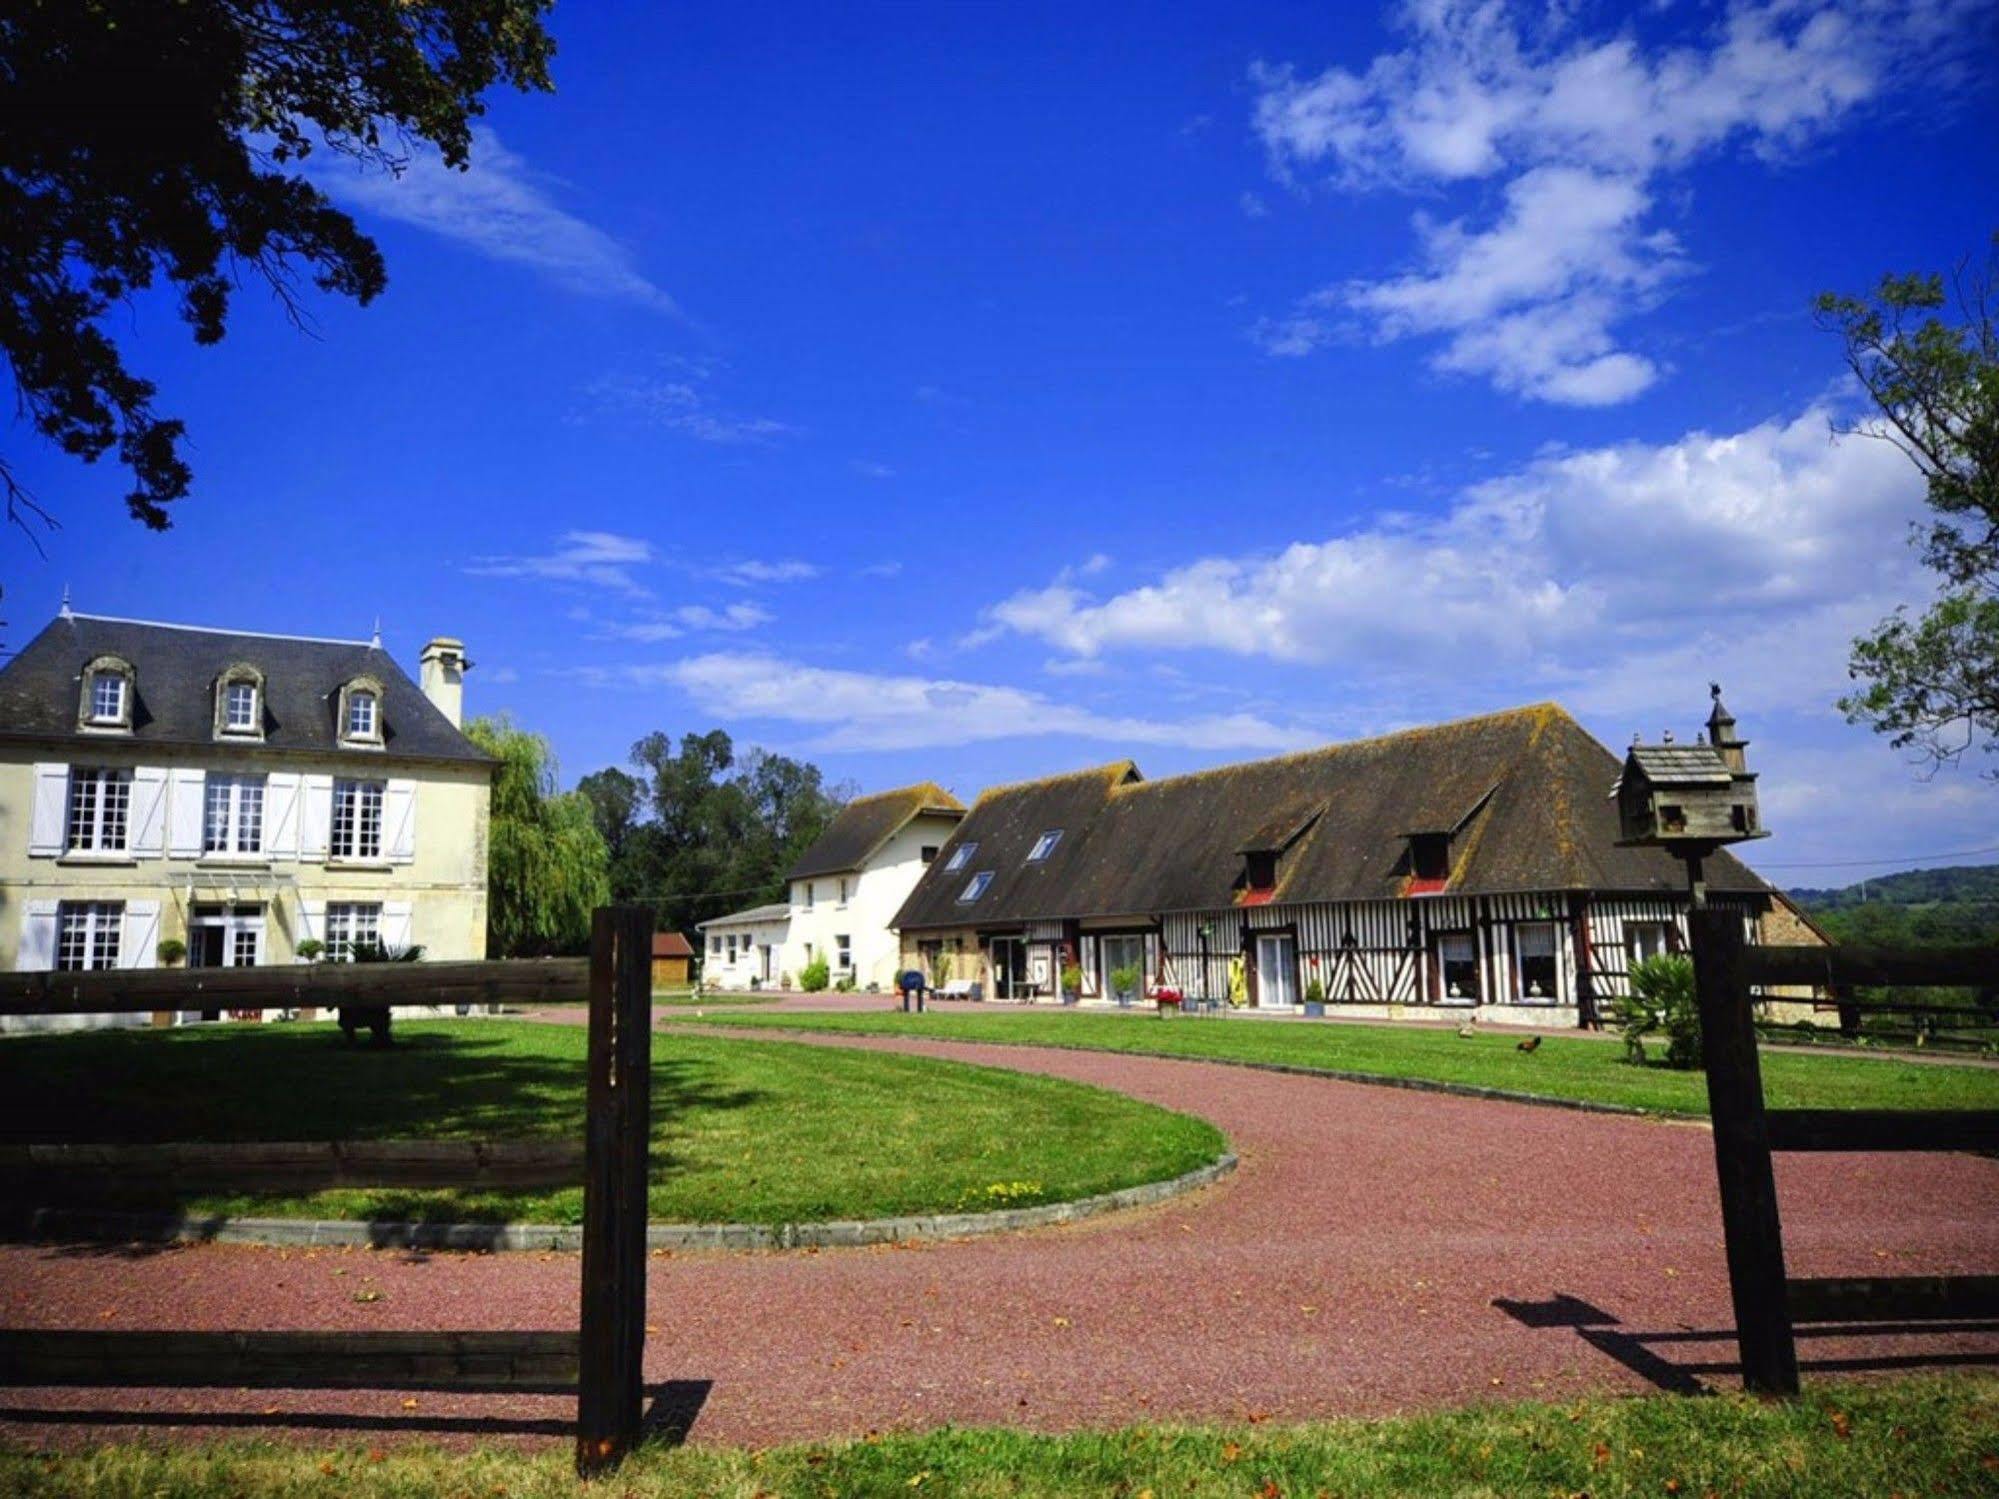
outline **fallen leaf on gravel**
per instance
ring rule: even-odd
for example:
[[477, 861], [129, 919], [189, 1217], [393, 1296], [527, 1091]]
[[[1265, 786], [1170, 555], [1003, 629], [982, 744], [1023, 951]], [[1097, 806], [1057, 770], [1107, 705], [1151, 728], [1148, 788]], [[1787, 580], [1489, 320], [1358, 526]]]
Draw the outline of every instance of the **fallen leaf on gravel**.
[[401, 1402], [401, 1408], [408, 1410], [413, 1410], [419, 1408], [419, 1402], [417, 1398], [411, 1397], [406, 1397]]
[[361, 1303], [370, 1303], [377, 1302], [383, 1299], [382, 1294], [379, 1290], [371, 1289], [365, 1289], [354, 1293], [352, 1300]]
[[261, 1413], [263, 1416], [270, 1417], [282, 1414], [279, 1406], [269, 1406], [264, 1408]]
[[1062, 1316], [1053, 1317], [1053, 1325], [1059, 1328], [1065, 1328], [1070, 1326], [1070, 1319]]
[[1319, 1309], [1316, 1305], [1310, 1304], [1305, 1304], [1300, 1306], [1299, 1310], [1305, 1315], [1315, 1315]]

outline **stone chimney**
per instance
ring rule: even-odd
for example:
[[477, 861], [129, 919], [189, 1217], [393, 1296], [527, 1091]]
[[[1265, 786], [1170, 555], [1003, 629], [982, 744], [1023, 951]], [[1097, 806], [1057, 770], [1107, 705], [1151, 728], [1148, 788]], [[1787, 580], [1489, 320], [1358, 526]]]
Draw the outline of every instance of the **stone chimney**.
[[425, 646], [420, 658], [420, 687], [426, 697], [455, 727], [462, 726], [463, 676], [472, 664], [467, 659], [462, 641], [450, 637], [436, 637]]

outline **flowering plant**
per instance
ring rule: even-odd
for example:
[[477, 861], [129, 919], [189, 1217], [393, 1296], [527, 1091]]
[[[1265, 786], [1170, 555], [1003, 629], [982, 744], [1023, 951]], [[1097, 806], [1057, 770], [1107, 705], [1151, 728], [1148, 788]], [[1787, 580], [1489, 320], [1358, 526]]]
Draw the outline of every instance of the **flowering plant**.
[[1178, 1007], [1182, 1002], [1184, 996], [1179, 988], [1168, 986], [1158, 986], [1153, 989], [1151, 996], [1160, 1007]]

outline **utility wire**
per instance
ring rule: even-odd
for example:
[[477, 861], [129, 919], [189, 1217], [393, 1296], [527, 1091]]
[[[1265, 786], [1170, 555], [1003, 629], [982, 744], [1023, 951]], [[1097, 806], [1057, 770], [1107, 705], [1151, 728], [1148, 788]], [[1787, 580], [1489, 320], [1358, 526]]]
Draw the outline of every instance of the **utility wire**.
[[1820, 861], [1767, 862], [1760, 860], [1755, 861], [1755, 867], [1762, 869], [1876, 867], [1887, 864], [1910, 863], [1999, 853], [1999, 846], [1935, 853], [1897, 856], [1875, 859]]

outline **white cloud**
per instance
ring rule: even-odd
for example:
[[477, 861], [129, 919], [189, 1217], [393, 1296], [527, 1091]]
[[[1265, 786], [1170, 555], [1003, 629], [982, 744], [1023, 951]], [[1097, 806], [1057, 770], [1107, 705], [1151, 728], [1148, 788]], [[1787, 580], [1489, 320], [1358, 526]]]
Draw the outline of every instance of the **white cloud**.
[[810, 748], [821, 751], [893, 750], [958, 746], [970, 742], [1020, 738], [1082, 738], [1125, 746], [1164, 745], [1202, 750], [1279, 751], [1311, 742], [1312, 736], [1246, 713], [1159, 720], [1100, 713], [1032, 691], [1006, 686], [822, 668], [759, 653], [719, 652], [665, 664], [628, 668], [616, 677], [642, 685], [670, 685], [688, 693], [703, 712], [727, 720], [763, 720], [798, 725], [814, 733]]
[[756, 445], [794, 434], [794, 426], [771, 418], [742, 416], [714, 410], [707, 393], [705, 371], [696, 367], [677, 366], [674, 377], [662, 378], [630, 374], [606, 375], [584, 388], [585, 399], [598, 412], [672, 430], [702, 442], [725, 445]]
[[1515, 690], [1555, 691], [1584, 710], [1625, 713], [1659, 700], [1659, 682], [1703, 681], [1713, 671], [1748, 678], [1765, 704], [1824, 705], [1841, 690], [1846, 640], [1898, 600], [1918, 597], [1923, 586], [1905, 543], [1907, 521], [1921, 510], [1921, 481], [1899, 453], [1881, 443], [1829, 437], [1829, 409], [1819, 407], [1726, 436], [1695, 432], [1661, 446], [1633, 443], [1546, 455], [1517, 472], [1469, 487], [1436, 519], [1388, 515], [1345, 535], [1296, 543], [1273, 555], [1205, 557], [1172, 569], [1139, 586], [1099, 598], [1065, 574], [1048, 587], [1016, 594], [987, 612], [988, 629], [1026, 634], [1083, 659], [1126, 650], [1198, 650], [1347, 669], [1355, 680], [1464, 695], [1466, 662]]
[[1254, 122], [1277, 176], [1290, 182], [1321, 175], [1341, 190], [1424, 189], [1502, 179], [1502, 204], [1485, 220], [1415, 218], [1420, 260], [1404, 274], [1322, 288], [1251, 331], [1271, 354], [1302, 356], [1341, 334], [1348, 318], [1382, 338], [1441, 337], [1437, 368], [1486, 378], [1511, 393], [1562, 404], [1601, 405], [1632, 399], [1659, 377], [1653, 359], [1621, 347], [1616, 325], [1648, 305], [1683, 265], [1674, 237], [1650, 222], [1662, 179], [1708, 154], [1738, 146], [1773, 162], [1836, 127], [1856, 110], [1906, 84], [1921, 64], [1932, 87], [1948, 81], [1948, 63], [1986, 27], [1979, 0], [1780, 0], [1736, 4], [1692, 44], [1644, 46], [1629, 22], [1611, 38], [1575, 36], [1563, 7], [1534, 11], [1489, 0], [1412, 0], [1395, 14], [1408, 43], [1357, 72], [1337, 67], [1307, 78], [1288, 66], [1257, 66]]
[[852, 465], [855, 472], [863, 477], [879, 480], [887, 480], [896, 477], [896, 470], [887, 464], [876, 461], [856, 460]]
[[656, 643], [694, 633], [732, 633], [752, 630], [772, 621], [775, 616], [759, 605], [739, 601], [718, 609], [706, 605], [692, 604], [653, 614], [641, 620], [611, 624], [602, 632], [609, 637], [644, 643]]
[[557, 185], [533, 171], [519, 155], [507, 149], [489, 126], [474, 127], [470, 168], [453, 170], [428, 149], [417, 152], [399, 178], [324, 153], [311, 158], [314, 179], [334, 195], [362, 209], [407, 223], [456, 241], [489, 258], [529, 266], [574, 291], [628, 302], [660, 312], [678, 313], [674, 300], [639, 270], [630, 251], [610, 235], [559, 206], [551, 190]]
[[571, 531], [563, 534], [552, 552], [536, 555], [492, 555], [475, 558], [464, 570], [475, 576], [534, 579], [573, 584], [589, 584], [634, 596], [648, 596], [651, 591], [632, 576], [631, 568], [656, 561], [656, 552], [649, 541], [602, 531]]
[[799, 559], [751, 559], [718, 565], [712, 572], [721, 581], [739, 586], [793, 582], [806, 580], [819, 576], [821, 569], [816, 565]]

